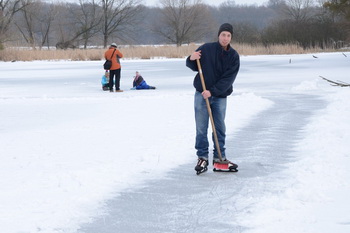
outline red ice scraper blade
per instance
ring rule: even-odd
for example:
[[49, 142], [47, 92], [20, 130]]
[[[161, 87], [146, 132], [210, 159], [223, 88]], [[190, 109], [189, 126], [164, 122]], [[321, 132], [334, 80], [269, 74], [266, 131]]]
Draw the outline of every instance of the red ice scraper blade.
[[227, 163], [214, 163], [213, 166], [215, 169], [226, 170], [230, 169], [229, 168], [229, 164]]

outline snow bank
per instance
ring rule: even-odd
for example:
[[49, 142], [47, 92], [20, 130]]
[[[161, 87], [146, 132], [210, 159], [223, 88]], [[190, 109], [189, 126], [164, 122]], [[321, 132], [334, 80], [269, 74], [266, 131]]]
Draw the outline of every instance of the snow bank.
[[[244, 226], [252, 229], [246, 232], [350, 232], [350, 214], [349, 210], [350, 202], [348, 195], [350, 191], [350, 172], [349, 168], [350, 160], [350, 125], [348, 121], [350, 117], [350, 105], [349, 101], [350, 93], [348, 89], [339, 89], [336, 93], [329, 96], [330, 105], [313, 117], [312, 121], [304, 130], [305, 137], [296, 148], [296, 161], [288, 165], [288, 169], [281, 174], [277, 175], [275, 180], [265, 189], [269, 189], [250, 211], [248, 215], [244, 214], [238, 221]], [[299, 86], [310, 86], [303, 83]], [[282, 178], [286, 183], [280, 183]]]
[[319, 85], [320, 80], [319, 79], [316, 79], [312, 80], [307, 80], [300, 83], [299, 85], [292, 87], [291, 91], [311, 91], [320, 89], [320, 83]]

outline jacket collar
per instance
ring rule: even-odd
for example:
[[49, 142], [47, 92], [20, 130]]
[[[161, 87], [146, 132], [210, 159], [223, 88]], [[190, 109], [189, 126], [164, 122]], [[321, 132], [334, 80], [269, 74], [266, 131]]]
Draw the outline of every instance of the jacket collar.
[[231, 48], [231, 45], [229, 44], [228, 43], [227, 50], [224, 50], [220, 43], [219, 42], [218, 40], [217, 43], [218, 48], [219, 48], [224, 51], [228, 52]]

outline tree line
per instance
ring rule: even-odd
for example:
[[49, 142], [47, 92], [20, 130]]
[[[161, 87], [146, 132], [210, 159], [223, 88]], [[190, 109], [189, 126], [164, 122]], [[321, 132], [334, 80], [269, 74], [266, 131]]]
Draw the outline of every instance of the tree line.
[[0, 49], [9, 44], [15, 44], [36, 49], [55, 46], [60, 49], [75, 48], [87, 48], [91, 46], [101, 46], [106, 47], [113, 42], [126, 45], [147, 44], [174, 44], [178, 46], [194, 42], [212, 41], [217, 39], [217, 30], [220, 24], [227, 22], [232, 24], [234, 28], [233, 41], [238, 43], [261, 44], [297, 44], [306, 48], [315, 46], [326, 47], [343, 47], [350, 41], [350, 0], [331, 0], [322, 2], [310, 0], [270, 0], [262, 6], [248, 5], [239, 5], [231, 0], [225, 2], [218, 6], [205, 5], [202, 0], [159, 0], [157, 8], [143, 5], [141, 0], [80, 0], [76, 3], [60, 2], [47, 2], [40, 0], [0, 0]]

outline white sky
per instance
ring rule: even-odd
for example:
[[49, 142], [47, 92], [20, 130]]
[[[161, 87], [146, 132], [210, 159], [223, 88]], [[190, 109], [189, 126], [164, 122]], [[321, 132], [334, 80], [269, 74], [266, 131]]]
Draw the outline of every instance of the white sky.
[[[268, 0], [233, 0], [236, 4], [243, 5], [252, 5], [256, 4], [257, 5], [261, 5], [268, 2]], [[208, 4], [211, 5], [218, 6], [222, 3], [228, 1], [226, 0], [203, 0], [203, 2]], [[159, 0], [142, 0], [144, 5], [151, 6], [155, 6], [159, 5]], [[80, 1], [76, 0], [65, 0], [63, 1], [70, 2], [74, 2], [78, 3]], [[58, 1], [60, 0], [55, 0]]]
[[[241, 5], [251, 5], [255, 4], [257, 5], [261, 5], [269, 1], [267, 0], [234, 0], [235, 3]], [[204, 0], [202, 1], [210, 5], [214, 5], [217, 6], [224, 2], [228, 1], [226, 0]], [[159, 0], [143, 0], [144, 4], [148, 6], [156, 6], [159, 2]]]

